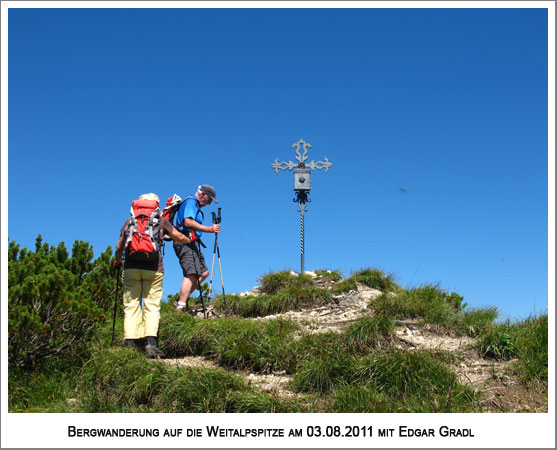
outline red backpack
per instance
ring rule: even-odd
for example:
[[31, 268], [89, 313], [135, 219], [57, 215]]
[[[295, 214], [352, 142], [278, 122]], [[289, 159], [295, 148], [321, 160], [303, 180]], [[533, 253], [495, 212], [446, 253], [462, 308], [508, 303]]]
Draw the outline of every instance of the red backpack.
[[[161, 216], [167, 220], [173, 225], [175, 215], [177, 211], [183, 202], [183, 201], [179, 195], [175, 194], [173, 196], [167, 199], [165, 208], [161, 212]], [[163, 232], [163, 238], [166, 242], [172, 240]]]
[[149, 262], [158, 261], [159, 257], [160, 235], [160, 215], [159, 202], [152, 200], [136, 200], [132, 202], [131, 213], [131, 217], [128, 227], [128, 237], [126, 243], [126, 259], [137, 261]]

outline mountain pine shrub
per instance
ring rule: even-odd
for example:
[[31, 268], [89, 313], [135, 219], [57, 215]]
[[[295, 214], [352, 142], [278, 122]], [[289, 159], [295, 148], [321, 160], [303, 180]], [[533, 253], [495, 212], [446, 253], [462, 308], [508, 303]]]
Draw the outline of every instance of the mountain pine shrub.
[[66, 358], [76, 354], [92, 334], [95, 325], [106, 320], [105, 313], [112, 303], [115, 284], [115, 277], [110, 265], [112, 251], [110, 247], [93, 262], [94, 252], [87, 242], [75, 241], [70, 256], [63, 242], [56, 247], [43, 243], [40, 235], [36, 238], [35, 252], [20, 248], [14, 241], [10, 242], [8, 252], [8, 353], [9, 365], [13, 367], [30, 367], [49, 358], [56, 357]]

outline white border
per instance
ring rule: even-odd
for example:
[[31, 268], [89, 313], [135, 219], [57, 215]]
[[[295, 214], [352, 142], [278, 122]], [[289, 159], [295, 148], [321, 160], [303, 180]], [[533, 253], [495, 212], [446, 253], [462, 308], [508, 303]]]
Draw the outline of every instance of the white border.
[[[489, 447], [526, 448], [555, 446], [554, 367], [555, 232], [555, 22], [555, 5], [553, 1], [477, 2], [460, 1], [400, 2], [369, 1], [292, 2], [288, 1], [192, 2], [153, 1], [135, 2], [118, 1], [110, 2], [79, 2], [69, 1], [37, 2], [3, 1], [1, 5], [2, 69], [1, 163], [2, 237], [2, 318], [7, 317], [7, 259], [8, 113], [8, 8], [346, 8], [547, 8], [549, 29], [548, 140], [548, 260], [550, 336], [550, 359], [549, 412], [545, 414], [317, 414], [165, 414], [13, 414], [7, 413], [7, 364], [3, 364], [7, 354], [7, 321], [2, 321], [2, 447], [54, 448], [133, 447], [141, 448], [164, 447], [172, 448], [197, 447], [261, 448], [294, 447], [363, 447], [466, 448]], [[375, 431], [379, 428], [397, 428], [402, 425], [419, 428], [438, 428], [444, 424], [456, 428], [473, 430], [475, 438], [389, 438], [358, 438], [338, 440], [333, 438], [284, 438], [280, 439], [220, 438], [127, 438], [102, 439], [94, 438], [68, 438], [66, 429], [71, 425], [81, 428], [158, 428], [161, 432], [168, 428], [204, 428], [209, 424], [230, 428], [303, 428], [314, 425], [373, 426]]]

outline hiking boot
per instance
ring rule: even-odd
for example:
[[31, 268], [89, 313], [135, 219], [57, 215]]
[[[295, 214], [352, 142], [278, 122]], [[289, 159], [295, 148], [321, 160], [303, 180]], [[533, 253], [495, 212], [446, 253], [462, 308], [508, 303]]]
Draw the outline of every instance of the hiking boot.
[[163, 352], [159, 349], [157, 345], [147, 344], [145, 347], [145, 352], [147, 357], [154, 358], [161, 358], [165, 356]]
[[187, 304], [183, 305], [180, 305], [176, 300], [173, 305], [175, 309], [176, 312], [188, 312], [189, 310], [189, 308]]
[[125, 348], [135, 349], [139, 349], [139, 347], [136, 343], [136, 340], [134, 339], [126, 339], [124, 345]]

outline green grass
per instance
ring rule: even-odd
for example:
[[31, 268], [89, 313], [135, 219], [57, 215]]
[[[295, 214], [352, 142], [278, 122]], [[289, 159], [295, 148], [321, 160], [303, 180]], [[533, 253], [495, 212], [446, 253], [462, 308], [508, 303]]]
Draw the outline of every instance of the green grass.
[[347, 326], [343, 333], [344, 337], [349, 345], [357, 352], [367, 351], [383, 346], [391, 344], [394, 336], [394, 322], [392, 318], [388, 316], [378, 316], [364, 315]]
[[361, 270], [354, 273], [348, 278], [339, 282], [332, 287], [333, 294], [340, 294], [349, 292], [351, 290], [358, 290], [358, 283], [368, 287], [384, 291], [390, 291], [399, 289], [399, 286], [395, 283], [391, 274], [385, 274], [382, 270], [371, 268], [367, 268], [362, 270]]
[[336, 295], [347, 293], [351, 291], [352, 290], [356, 291], [358, 288], [357, 283], [354, 279], [350, 278], [349, 279], [343, 280], [338, 283], [331, 288], [331, 292]]
[[338, 270], [331, 271], [329, 270], [315, 270], [314, 273], [320, 277], [330, 282], [337, 282], [341, 281], [343, 277], [342, 276], [341, 272]]
[[293, 274], [288, 271], [281, 271], [274, 273], [269, 273], [263, 276], [258, 280], [261, 287], [262, 293], [271, 295], [275, 294], [281, 290], [286, 288], [295, 287], [299, 288], [304, 287], [309, 287], [314, 285], [312, 277], [308, 275]]
[[477, 346], [478, 350], [483, 357], [505, 360], [518, 359], [514, 367], [526, 384], [536, 382], [547, 386], [548, 372], [548, 314], [540, 314], [514, 323], [507, 321], [503, 323], [494, 324], [478, 337]]
[[517, 356], [516, 335], [516, 328], [508, 321], [505, 323], [499, 324], [495, 324], [486, 330], [478, 337], [477, 346], [479, 352], [481, 356], [501, 360], [509, 360], [514, 358]]
[[46, 370], [38, 370], [27, 372], [15, 368], [11, 368], [8, 373], [9, 383], [8, 407], [10, 412], [22, 412], [26, 413], [39, 412], [58, 412], [67, 413], [76, 412], [74, 405], [66, 400], [71, 399], [76, 397], [75, 385], [75, 373], [61, 371], [56, 369]]
[[173, 357], [192, 355], [198, 355], [210, 358], [225, 366], [241, 369], [251, 369], [259, 371], [269, 371], [278, 367], [282, 368], [289, 365], [294, 355], [285, 352], [285, 347], [293, 340], [292, 333], [300, 328], [292, 321], [279, 319], [262, 321], [256, 321], [237, 318], [221, 318], [210, 320], [196, 319], [184, 314], [166, 314], [161, 316], [161, 330], [159, 340], [159, 345], [168, 356]]
[[530, 317], [518, 323], [518, 333], [516, 345], [518, 359], [517, 368], [522, 378], [526, 383], [535, 382], [539, 382], [547, 386], [548, 380], [548, 315], [546, 313]]
[[457, 412], [475, 410], [474, 403], [476, 396], [471, 388], [461, 385], [455, 373], [433, 353], [428, 351], [415, 351], [409, 352], [388, 350], [374, 352], [368, 356], [362, 357], [346, 354], [334, 354], [327, 358], [322, 354], [303, 362], [291, 384], [294, 389], [304, 392], [329, 392], [340, 411], [369, 412]]
[[447, 331], [472, 336], [477, 336], [490, 328], [498, 313], [496, 308], [478, 308], [467, 310], [462, 302], [463, 298], [454, 292], [449, 294], [437, 285], [428, 284], [408, 290], [401, 289], [395, 292], [384, 292], [381, 296], [370, 302], [370, 306], [377, 314], [395, 319], [417, 319], [423, 323], [436, 325]]
[[444, 301], [444, 292], [436, 285], [432, 285], [426, 284], [426, 285], [408, 290], [395, 295], [389, 293], [385, 293], [378, 298], [372, 303], [373, 307], [378, 314], [390, 316], [394, 318], [421, 318], [430, 323], [447, 323], [453, 309]]
[[397, 401], [383, 393], [379, 392], [373, 387], [366, 385], [361, 385], [341, 384], [331, 393], [332, 401], [332, 411], [340, 413], [389, 413], [402, 411], [403, 407], [399, 406]]
[[226, 306], [225, 308], [223, 296], [219, 296], [215, 298], [215, 306], [218, 311], [227, 315], [231, 315], [243, 317], [261, 317], [274, 314], [300, 310], [304, 308], [322, 305], [330, 303], [332, 298], [332, 294], [329, 290], [316, 287], [312, 284], [309, 284], [306, 279], [300, 279], [293, 282], [286, 286], [281, 288], [272, 294], [264, 294], [259, 296], [249, 295], [245, 296], [231, 295], [226, 295]]
[[435, 353], [426, 350], [406, 351], [387, 350], [374, 355], [361, 361], [356, 373], [360, 381], [370, 380], [367, 383], [378, 391], [396, 399], [403, 405], [406, 412], [456, 412], [472, 408], [475, 396], [471, 388], [459, 384], [456, 374], [445, 364], [436, 357]]
[[397, 286], [393, 279], [392, 274], [386, 274], [378, 269], [367, 268], [354, 273], [351, 278], [357, 282], [362, 284], [368, 287], [376, 289], [383, 291], [390, 290]]
[[499, 317], [499, 313], [496, 307], [482, 307], [478, 308], [473, 308], [463, 311], [456, 321], [456, 324], [462, 333], [473, 337], [478, 336], [486, 332], [491, 327], [495, 320]]
[[245, 296], [231, 295], [226, 296], [226, 308], [222, 296], [216, 296], [215, 301], [215, 306], [222, 314], [244, 317], [259, 317], [327, 304], [332, 301], [332, 296], [358, 289], [358, 283], [369, 287], [386, 291], [398, 288], [391, 275], [386, 275], [378, 269], [365, 269], [354, 273], [349, 279], [340, 281], [342, 276], [339, 271], [331, 271], [320, 270], [316, 271], [317, 276], [330, 282], [335, 282], [330, 289], [315, 286], [315, 281], [311, 276], [295, 274], [288, 271], [282, 271], [274, 273], [268, 273], [259, 279], [262, 295], [249, 295]]
[[126, 349], [113, 348], [107, 351], [99, 352], [84, 366], [80, 374], [82, 395], [80, 399], [80, 407], [82, 411], [93, 412], [294, 412], [304, 410], [294, 402], [283, 401], [274, 396], [250, 387], [244, 379], [221, 369], [210, 369], [186, 367], [182, 368], [170, 367], [162, 362], [147, 360], [140, 352]]

